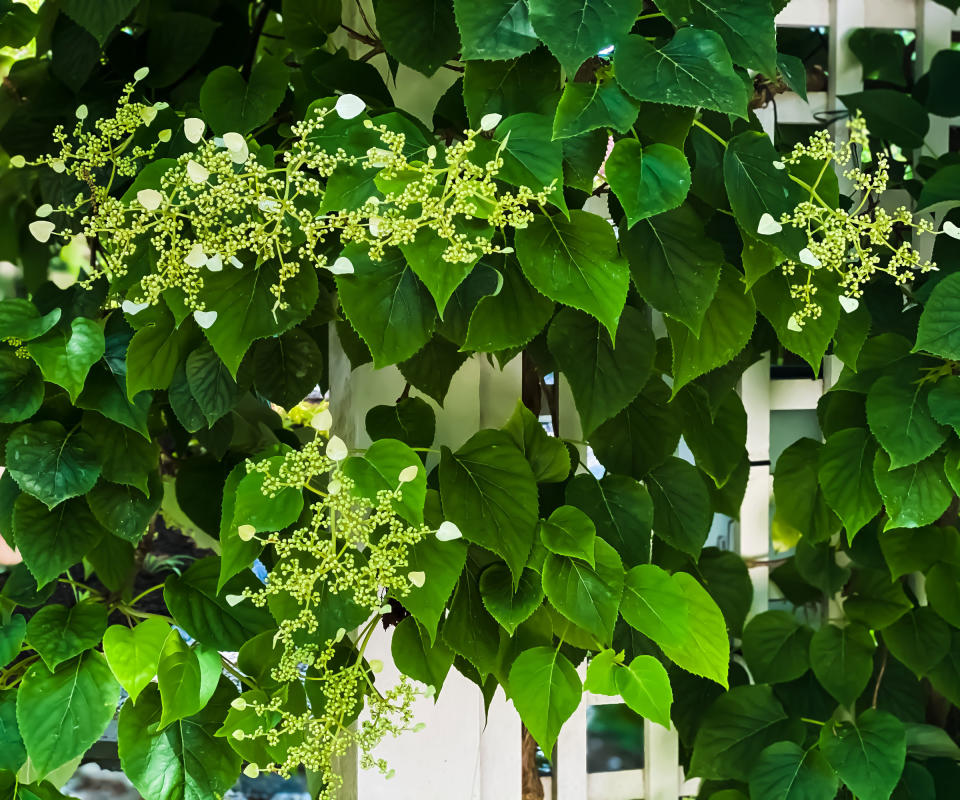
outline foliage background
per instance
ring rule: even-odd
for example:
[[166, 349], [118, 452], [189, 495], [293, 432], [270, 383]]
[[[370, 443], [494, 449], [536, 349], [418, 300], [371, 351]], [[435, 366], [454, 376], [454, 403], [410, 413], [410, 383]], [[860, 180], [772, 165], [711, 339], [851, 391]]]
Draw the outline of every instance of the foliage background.
[[[802, 93], [810, 42], [777, 41], [773, 20], [780, 3], [630, 2], [381, 0], [363, 17], [347, 2], [48, 0], [37, 9], [0, 0], [0, 38], [8, 64], [0, 95], [0, 259], [15, 265], [5, 291], [30, 302], [0, 304], [0, 412], [7, 470], [0, 482], [0, 531], [18, 545], [26, 563], [8, 572], [0, 590], [0, 781], [27, 783], [18, 796], [57, 797], [51, 785], [102, 734], [126, 679], [102, 654], [106, 624], [167, 614], [203, 645], [234, 651], [254, 636], [271, 638], [278, 620], [228, 605], [224, 580], [255, 581], [248, 567], [259, 553], [240, 547], [228, 507], [233, 466], [280, 443], [299, 448], [306, 433], [266, 405], [295, 406], [324, 377], [331, 331], [354, 364], [398, 365], [411, 390], [367, 418], [369, 436], [435, 447], [433, 413], [422, 397], [442, 403], [452, 376], [473, 351], [503, 362], [522, 353], [529, 382], [559, 371], [571, 385], [586, 440], [609, 473], [601, 482], [574, 473], [578, 452], [546, 438], [532, 416], [520, 408], [503, 431], [481, 432], [431, 473], [429, 499], [465, 533], [459, 558], [425, 566], [428, 592], [395, 601], [410, 675], [436, 685], [452, 665], [489, 692], [502, 685], [545, 750], [581, 696], [572, 666], [595, 653], [592, 689], [620, 692], [654, 720], [669, 706], [689, 774], [703, 776], [702, 797], [952, 797], [957, 779], [957, 709], [960, 698], [960, 565], [956, 524], [960, 478], [960, 337], [956, 239], [939, 236], [933, 253], [940, 270], [903, 288], [873, 280], [853, 313], [842, 312], [835, 279], [817, 283], [824, 314], [797, 332], [786, 327], [794, 307], [778, 263], [800, 249], [794, 240], [756, 235], [760, 214], [790, 212], [797, 187], [774, 163], [790, 142], [786, 131], [771, 145], [748, 110], [779, 85], [747, 71], [773, 76]], [[77, 188], [49, 170], [8, 168], [10, 156], [48, 153], [55, 124], [71, 125], [81, 102], [94, 118], [109, 115], [124, 84], [144, 64], [151, 72], [139, 89], [146, 101], [169, 103], [171, 156], [186, 149], [177, 115], [204, 117], [218, 133], [236, 129], [261, 146], [280, 146], [313, 101], [340, 93], [359, 94], [374, 118], [401, 106], [412, 140], [450, 142], [489, 113], [503, 115], [492, 140], [507, 143], [504, 183], [558, 186], [532, 224], [506, 241], [516, 252], [470, 265], [441, 316], [431, 285], [438, 266], [423, 242], [347, 277], [309, 271], [299, 314], [280, 326], [263, 310], [228, 317], [263, 334], [209, 337], [188, 317], [141, 326], [114, 306], [123, 295], [103, 281], [86, 291], [73, 282], [87, 255], [82, 242], [60, 250], [29, 235], [38, 207], [70, 198]], [[736, 515], [748, 475], [744, 410], [734, 388], [744, 369], [769, 350], [818, 372], [825, 352], [839, 356], [845, 370], [818, 410], [824, 441], [800, 440], [777, 463], [775, 536], [788, 551], [772, 577], [795, 608], [745, 619], [751, 600], [746, 565], [734, 554], [702, 549], [713, 513]], [[958, 54], [947, 50], [917, 79], [895, 57], [902, 50], [868, 32], [850, 46], [863, 58], [867, 90], [843, 101], [863, 113], [874, 136], [870, 151], [889, 153], [893, 185], [956, 224], [958, 157], [923, 149], [930, 115], [955, 116]], [[225, 680], [204, 708], [161, 731], [162, 702], [152, 689], [120, 716], [123, 767], [146, 799], [221, 796], [247, 759], [220, 730], [236, 689]], [[404, 103], [438, 69], [451, 84], [434, 109]], [[605, 196], [619, 231], [579, 208], [594, 194]], [[338, 175], [325, 186], [340, 207], [363, 176]], [[609, 187], [593, 182], [612, 135], [617, 144], [604, 169]], [[65, 703], [74, 727], [43, 727]], [[526, 576], [529, 598], [503, 577], [507, 567]], [[681, 435], [695, 455], [693, 466], [673, 456]], [[653, 612], [679, 593], [697, 601]], [[847, 202], [836, 184], [823, 189], [842, 208]], [[188, 588], [200, 611], [176, 601]]]

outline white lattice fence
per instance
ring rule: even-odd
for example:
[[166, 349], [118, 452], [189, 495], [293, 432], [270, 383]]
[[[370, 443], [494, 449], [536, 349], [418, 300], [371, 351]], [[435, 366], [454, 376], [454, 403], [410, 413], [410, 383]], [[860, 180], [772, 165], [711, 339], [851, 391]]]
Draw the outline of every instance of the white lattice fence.
[[[521, 776], [521, 729], [519, 717], [499, 689], [487, 715], [478, 688], [452, 671], [436, 703], [419, 700], [418, 715], [427, 727], [421, 732], [385, 742], [379, 751], [397, 770], [389, 781], [377, 774], [357, 770], [355, 759], [345, 758], [342, 766], [348, 777], [342, 800], [519, 800]], [[816, 113], [843, 108], [837, 96], [862, 90], [861, 66], [846, 44], [853, 31], [866, 27], [915, 30], [917, 38], [916, 74], [926, 72], [935, 53], [950, 46], [953, 30], [960, 30], [960, 18], [931, 0], [795, 0], [777, 17], [780, 27], [825, 28], [829, 39], [828, 90], [810, 93], [807, 103], [795, 94], [778, 95], [776, 104], [755, 112], [770, 135], [775, 122], [800, 125], [816, 122]], [[587, 695], [558, 740], [553, 777], [544, 780], [547, 798], [554, 800], [675, 800], [696, 794], [698, 781], [685, 781], [679, 762], [676, 732], [645, 721], [643, 769], [589, 774], [587, 770], [587, 707], [615, 702], [614, 698]], [[770, 463], [770, 412], [815, 409], [822, 392], [834, 382], [839, 364], [829, 357], [820, 380], [771, 380], [769, 358], [747, 369], [739, 388], [748, 417], [747, 449], [752, 467], [732, 545], [747, 561], [765, 561], [769, 554], [769, 531], [772, 482]], [[522, 390], [519, 358], [500, 371], [481, 358], [470, 358], [458, 372], [442, 409], [426, 398], [437, 411], [437, 441], [456, 448], [480, 427], [498, 427], [508, 418]], [[373, 405], [395, 402], [405, 383], [396, 368], [374, 371], [368, 364], [352, 372], [334, 334], [331, 340], [331, 375], [337, 431], [355, 447], [367, 444], [363, 417]], [[394, 95], [397, 104], [426, 119], [452, 79], [449, 75], [431, 81], [401, 66]], [[569, 391], [560, 385], [560, 434], [579, 439], [579, 424]], [[768, 567], [761, 565], [750, 569], [755, 594], [751, 615], [766, 610], [769, 598]], [[932, 117], [927, 143], [935, 153], [947, 151], [950, 121]], [[371, 655], [387, 663], [385, 679], [391, 679], [389, 636], [382, 633], [371, 642]]]

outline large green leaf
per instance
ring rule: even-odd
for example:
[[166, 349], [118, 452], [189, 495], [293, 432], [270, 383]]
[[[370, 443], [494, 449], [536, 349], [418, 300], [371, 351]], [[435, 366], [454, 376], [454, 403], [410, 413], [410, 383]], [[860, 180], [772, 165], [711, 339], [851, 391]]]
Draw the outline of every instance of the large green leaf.
[[536, 289], [551, 299], [587, 312], [599, 320], [615, 339], [618, 320], [625, 302], [629, 281], [628, 269], [618, 251], [616, 237], [612, 228], [604, 219], [584, 211], [571, 211], [568, 220], [560, 214], [552, 216], [538, 215], [529, 226], [518, 231], [515, 239], [518, 258], [527, 278]]
[[411, 571], [423, 572], [425, 576], [423, 587], [412, 586], [402, 599], [403, 604], [424, 628], [432, 638], [436, 637], [437, 627], [466, 561], [467, 547], [463, 541], [441, 541], [432, 535], [415, 544], [408, 552], [408, 564]]
[[726, 267], [721, 270], [715, 294], [705, 312], [699, 325], [698, 333], [694, 333], [687, 323], [682, 324], [668, 317], [665, 320], [672, 348], [673, 378], [673, 394], [677, 393], [682, 387], [699, 376], [728, 363], [745, 347], [752, 334], [756, 320], [756, 307], [752, 293], [744, 291], [741, 275], [734, 268]]
[[111, 625], [103, 635], [103, 649], [104, 655], [114, 675], [130, 696], [130, 702], [134, 703], [140, 694], [156, 675], [163, 645], [170, 631], [170, 626], [164, 620], [157, 618], [149, 618], [130, 628], [123, 625]]
[[522, 652], [514, 661], [509, 674], [510, 696], [524, 723], [544, 752], [552, 754], [554, 746], [562, 726], [578, 707], [582, 692], [582, 685], [575, 670], [566, 657], [553, 647], [538, 647]]
[[827, 624], [816, 631], [810, 642], [810, 664], [820, 684], [841, 704], [851, 707], [867, 686], [873, 671], [873, 656], [876, 645], [868, 629], [858, 624], [850, 624], [843, 627]]
[[93, 441], [84, 433], [73, 428], [69, 433], [57, 421], [43, 421], [19, 426], [11, 434], [6, 447], [6, 466], [22, 490], [38, 498], [51, 508], [65, 499], [86, 493], [96, 482], [101, 469]]
[[323, 354], [314, 339], [302, 330], [295, 329], [257, 343], [253, 352], [254, 381], [258, 392], [283, 408], [291, 408], [305, 398], [322, 381], [323, 365]]
[[912, 528], [934, 523], [944, 512], [954, 496], [945, 478], [942, 459], [935, 455], [921, 462], [897, 469], [890, 469], [890, 458], [882, 451], [878, 451], [874, 461], [874, 477], [889, 518], [885, 526], [885, 531], [894, 528]]
[[17, 692], [13, 690], [5, 690], [0, 693], [0, 770], [8, 770], [15, 773], [27, 761], [27, 753], [19, 729], [16, 716], [16, 702]]
[[[242, 524], [252, 525], [259, 532], [280, 530], [295, 522], [303, 509], [303, 490], [288, 486], [274, 492], [269, 502], [265, 502], [264, 481], [268, 474], [277, 479], [284, 456], [276, 455], [265, 459], [267, 471], [254, 470], [241, 477], [236, 487], [233, 505], [232, 523], [235, 528]], [[260, 462], [261, 469], [265, 462]]]
[[493, 618], [512, 636], [518, 626], [529, 618], [540, 606], [544, 596], [540, 577], [533, 569], [524, 569], [518, 587], [514, 589], [512, 577], [508, 567], [501, 563], [493, 563], [481, 573], [479, 586], [484, 606]]
[[[929, 605], [937, 614], [955, 628], [960, 627], [960, 579], [956, 565], [941, 560], [942, 556], [937, 551], [943, 551], [947, 549], [941, 542], [933, 541], [927, 555], [933, 555], [930, 567], [926, 575], [925, 588]], [[932, 530], [938, 539], [942, 540], [948, 531], [934, 526]], [[954, 561], [956, 551], [946, 557]]]
[[583, 62], [603, 49], [618, 42], [631, 28], [642, 5], [636, 0], [529, 0], [530, 20], [537, 35], [557, 58], [571, 79]]
[[670, 728], [670, 709], [673, 698], [669, 677], [662, 664], [653, 656], [641, 655], [634, 658], [629, 665], [617, 662], [614, 650], [606, 650], [591, 659], [583, 689], [596, 693], [621, 696], [624, 702], [631, 710], [665, 727]]
[[538, 334], [549, 321], [553, 313], [554, 303], [535, 289], [525, 279], [515, 262], [509, 260], [503, 267], [496, 291], [480, 298], [469, 318], [463, 349], [484, 352], [493, 352], [525, 345]]
[[483, 679], [500, 667], [501, 630], [492, 616], [486, 611], [475, 571], [467, 568], [462, 574], [442, 628], [442, 637], [444, 642], [474, 667]]
[[765, 748], [750, 771], [749, 780], [751, 796], [768, 800], [834, 800], [838, 787], [837, 775], [821, 753], [815, 749], [805, 750], [793, 742], [784, 741], [772, 744]]
[[27, 343], [27, 349], [30, 355], [38, 364], [45, 379], [66, 389], [72, 402], [75, 402], [82, 389], [89, 370], [104, 354], [105, 348], [103, 329], [97, 322], [78, 316], [72, 321], [69, 334], [59, 329], [54, 329], [40, 338]]
[[950, 647], [951, 629], [934, 610], [927, 606], [912, 609], [883, 630], [883, 640], [894, 657], [904, 664], [919, 677], [923, 677], [945, 657]]
[[832, 433], [818, 453], [818, 480], [825, 500], [843, 522], [850, 541], [881, 509], [881, 500], [873, 477], [872, 466], [877, 446], [864, 428], [849, 428]]
[[142, 389], [165, 389], [170, 386], [178, 366], [188, 351], [196, 329], [187, 324], [176, 327], [173, 317], [166, 312], [156, 323], [152, 322], [137, 330], [128, 347], [126, 360], [127, 366], [126, 386], [128, 398], [132, 401]]
[[248, 599], [233, 606], [226, 600], [226, 594], [237, 594], [245, 588], [251, 588], [240, 575], [225, 583], [223, 594], [217, 592], [219, 569], [219, 558], [209, 557], [194, 562], [182, 575], [171, 575], [166, 581], [163, 592], [165, 602], [175, 620], [193, 637], [220, 650], [235, 651], [256, 634], [273, 627], [271, 616], [264, 610], [254, 606]]
[[599, 461], [611, 472], [628, 474], [636, 478], [644, 478], [654, 469], [665, 463], [676, 449], [681, 435], [680, 421], [673, 407], [669, 406], [669, 388], [659, 376], [652, 377], [643, 391], [622, 411], [596, 429], [590, 437], [592, 446]]
[[611, 189], [617, 197], [625, 212], [629, 228], [639, 221], [678, 207], [685, 199], [690, 188], [690, 167], [682, 151], [670, 145], [657, 143], [645, 147], [637, 140], [625, 138], [618, 141], [605, 162], [604, 172]]
[[373, 4], [379, 33], [387, 52], [398, 60], [429, 77], [447, 61], [457, 57], [459, 39], [452, 0], [376, 0]]
[[204, 342], [200, 347], [192, 351], [187, 357], [185, 367], [188, 387], [210, 427], [233, 408], [239, 398], [239, 389], [236, 382], [230, 374], [227, 367], [210, 345]]
[[851, 112], [859, 111], [863, 115], [872, 136], [886, 140], [903, 148], [918, 148], [922, 147], [930, 126], [929, 116], [923, 107], [907, 93], [893, 89], [871, 89], [857, 93], [837, 96]]
[[484, 429], [473, 436], [455, 452], [443, 447], [439, 469], [440, 487], [444, 516], [458, 526], [467, 540], [491, 550], [506, 561], [517, 583], [530, 551], [536, 531], [538, 505], [536, 483], [529, 464], [507, 433]]
[[400, 672], [436, 689], [438, 693], [454, 660], [454, 652], [442, 642], [432, 643], [413, 617], [408, 617], [400, 622], [393, 633], [391, 640], [391, 654], [396, 665]]
[[414, 273], [398, 250], [385, 253], [381, 261], [372, 261], [359, 245], [345, 247], [344, 256], [354, 264], [354, 274], [337, 276], [340, 300], [348, 320], [370, 349], [376, 368], [405, 360], [418, 351], [429, 339], [436, 320], [436, 307], [430, 294]]
[[653, 503], [644, 485], [627, 476], [607, 475], [600, 481], [588, 474], [581, 474], [574, 477], [567, 485], [565, 493], [566, 502], [586, 512], [596, 526], [597, 534], [615, 548], [627, 568], [649, 561], [653, 515]]
[[503, 427], [504, 431], [510, 435], [516, 445], [524, 454], [538, 483], [556, 483], [565, 480], [571, 472], [571, 461], [569, 451], [563, 441], [548, 434], [536, 416], [519, 401], [513, 414]]
[[248, 80], [233, 66], [221, 66], [211, 72], [206, 78], [200, 90], [199, 101], [205, 120], [218, 135], [227, 132], [248, 133], [268, 121], [280, 105], [287, 90], [288, 70], [280, 59], [265, 55], [250, 71]]
[[128, 399], [126, 392], [126, 363], [122, 362], [123, 368], [115, 372], [106, 365], [107, 358], [104, 363], [96, 363], [87, 377], [82, 391], [76, 402], [77, 407], [98, 412], [105, 417], [138, 433], [145, 439], [150, 439], [147, 421], [153, 398], [152, 393], [148, 391], [138, 393], [132, 401]]
[[473, 0], [454, 0], [454, 10], [462, 44], [461, 57], [465, 60], [477, 59], [492, 60], [510, 59], [532, 50], [538, 43], [538, 38], [531, 25], [526, 0], [498, 0], [486, 3], [478, 3]]
[[881, 629], [890, 625], [914, 607], [905, 594], [901, 581], [892, 581], [886, 571], [863, 569], [855, 571], [846, 589], [847, 595], [844, 604], [844, 610], [848, 619], [874, 629]]
[[620, 83], [636, 100], [690, 107], [701, 107], [742, 117], [746, 117], [747, 95], [744, 83], [734, 70], [730, 55], [720, 36], [716, 32], [695, 28], [682, 28], [659, 50], [639, 35], [630, 35], [618, 43], [614, 57], [614, 65]]
[[671, 576], [659, 567], [652, 565], [641, 565], [627, 571], [620, 611], [627, 623], [659, 645], [667, 657], [689, 672], [708, 678], [726, 687], [729, 657], [729, 641], [722, 613], [704, 588], [691, 576], [685, 573], [677, 573]]
[[824, 445], [807, 437], [796, 441], [783, 451], [776, 462], [774, 476], [774, 490], [776, 509], [773, 525], [774, 536], [791, 547], [801, 535], [815, 542], [827, 539], [839, 528], [840, 523], [825, 501], [818, 480], [818, 459]]
[[[426, 489], [426, 473], [416, 452], [404, 443], [394, 440], [380, 440], [372, 444], [363, 455], [349, 458], [342, 465], [345, 474], [354, 481], [353, 492], [375, 504], [379, 493], [385, 491], [394, 491], [400, 488], [400, 498], [393, 502], [394, 508], [412, 524], [421, 524], [423, 520], [423, 511]], [[401, 472], [413, 466], [417, 470], [414, 478], [401, 484], [399, 478]]]
[[801, 677], [810, 666], [808, 652], [813, 630], [798, 621], [794, 615], [786, 611], [772, 610], [756, 615], [744, 628], [742, 640], [743, 653], [754, 679], [760, 683], [784, 683]]
[[621, 411], [640, 393], [648, 379], [652, 368], [656, 345], [651, 326], [643, 314], [632, 307], [623, 308], [614, 345], [609, 335], [593, 318], [570, 309], [561, 310], [550, 325], [548, 339], [550, 350], [569, 383], [580, 418], [584, 436], [588, 436], [601, 424]]
[[759, 131], [746, 131], [731, 139], [724, 154], [723, 167], [724, 182], [732, 211], [742, 229], [750, 235], [777, 246], [785, 252], [795, 256], [806, 243], [806, 236], [795, 228], [784, 226], [781, 232], [771, 235], [758, 234], [760, 220], [767, 213], [777, 220], [785, 213], [792, 213], [799, 202], [808, 199], [799, 185], [790, 180], [788, 172], [773, 165], [780, 158], [769, 137]]
[[134, 545], [139, 543], [154, 515], [160, 507], [163, 494], [162, 481], [157, 473], [151, 473], [149, 491], [146, 495], [134, 487], [100, 481], [87, 496], [87, 502], [97, 521], [114, 535]]
[[928, 405], [933, 418], [942, 425], [949, 425], [956, 431], [960, 431], [960, 376], [949, 375], [938, 380], [929, 391], [928, 400]]
[[222, 797], [233, 785], [239, 775], [241, 758], [231, 747], [227, 739], [214, 736], [227, 713], [230, 696], [237, 692], [224, 681], [210, 705], [195, 716], [181, 720], [161, 731], [158, 726], [161, 714], [161, 699], [157, 689], [150, 685], [135, 703], [126, 703], [120, 713], [118, 727], [118, 750], [123, 770], [140, 793], [148, 800], [207, 800], [214, 797]]
[[653, 502], [654, 512], [653, 529], [655, 534], [673, 547], [697, 557], [705, 541], [712, 522], [713, 516], [708, 489], [698, 470], [692, 465], [678, 457], [671, 457], [651, 471], [645, 480]]
[[131, 13], [137, 5], [137, 0], [68, 0], [64, 4], [63, 11], [88, 32], [93, 35], [102, 47], [112, 30]]
[[580, 560], [550, 553], [544, 562], [543, 571], [543, 588], [547, 598], [556, 609], [573, 623], [591, 634], [600, 642], [608, 646], [611, 642], [620, 604], [623, 582], [623, 567], [615, 550], [602, 539], [596, 539], [595, 544], [595, 569]]
[[468, 358], [468, 354], [458, 350], [457, 345], [441, 335], [436, 334], [413, 356], [398, 364], [399, 371], [406, 381], [442, 406], [454, 376]]
[[0, 624], [0, 668], [6, 667], [20, 652], [24, 639], [26, 628], [25, 618], [20, 614], [14, 614], [4, 623]]
[[557, 555], [586, 561], [591, 567], [595, 566], [594, 556], [596, 535], [596, 528], [592, 520], [582, 511], [574, 506], [562, 505], [553, 511], [548, 519], [541, 521], [539, 530], [541, 542], [548, 551]]
[[158, 466], [159, 448], [155, 443], [128, 428], [117, 425], [96, 413], [89, 413], [84, 415], [82, 426], [84, 430], [93, 440], [102, 465], [101, 477], [111, 482], [136, 487], [145, 495], [149, 493], [149, 476], [156, 472]]
[[598, 80], [595, 84], [569, 81], [565, 85], [555, 115], [552, 134], [554, 139], [568, 139], [599, 128], [607, 128], [624, 133], [630, 130], [637, 118], [640, 104], [631, 98], [615, 80]]
[[319, 292], [315, 270], [308, 268], [301, 269], [286, 281], [283, 299], [287, 307], [274, 310], [276, 300], [269, 287], [279, 279], [279, 267], [271, 260], [256, 268], [248, 267], [210, 272], [204, 275], [204, 285], [199, 294], [207, 309], [217, 311], [217, 320], [204, 330], [204, 335], [235, 377], [240, 364], [251, 343], [255, 340], [280, 334], [305, 319], [316, 304]]
[[107, 534], [97, 521], [85, 502], [81, 499], [67, 500], [50, 511], [41, 502], [26, 494], [21, 494], [14, 503], [13, 524], [17, 544], [26, 565], [40, 587], [44, 586], [69, 567], [75, 564]]
[[561, 83], [561, 69], [557, 62], [545, 48], [538, 48], [532, 52], [511, 61], [468, 61], [465, 66], [463, 81], [463, 98], [469, 122], [474, 127], [479, 127], [482, 117], [490, 112], [506, 117], [517, 113], [534, 111], [553, 115], [556, 104], [555, 94]]
[[105, 605], [91, 601], [83, 601], [69, 608], [59, 604], [45, 605], [27, 623], [26, 634], [30, 646], [39, 653], [44, 662], [50, 670], [56, 670], [58, 665], [99, 644], [107, 625], [107, 610]]
[[737, 471], [746, 456], [747, 417], [741, 399], [735, 391], [728, 391], [716, 409], [711, 410], [709, 395], [699, 387], [691, 387], [686, 391], [681, 393], [675, 401], [682, 410], [682, 428], [684, 440], [694, 456], [697, 466], [712, 479], [716, 487], [724, 487]]
[[61, 318], [61, 309], [55, 308], [42, 317], [36, 307], [28, 300], [17, 298], [10, 298], [0, 301], [0, 338], [6, 339], [10, 338], [28, 341], [43, 335], [53, 328]]
[[162, 711], [158, 729], [166, 728], [169, 724], [201, 711], [216, 689], [223, 670], [221, 659], [218, 650], [200, 645], [195, 648], [188, 646], [179, 631], [173, 630], [168, 635], [163, 645], [157, 667], [157, 683], [162, 703]]
[[102, 655], [94, 651], [89, 651], [74, 659], [61, 665], [53, 673], [40, 663], [33, 664], [25, 673], [17, 696], [17, 719], [29, 757], [38, 774], [42, 776], [82, 754], [99, 739], [116, 712], [120, 689]]
[[769, 0], [661, 0], [659, 7], [675, 26], [691, 25], [715, 31], [721, 36], [734, 62], [738, 64], [763, 73], [771, 79], [777, 74], [777, 46], [774, 13]]
[[920, 318], [915, 350], [928, 352], [941, 357], [954, 360], [960, 359], [960, 274], [952, 274], [937, 283], [924, 307]]
[[783, 736], [787, 715], [769, 686], [763, 685], [737, 686], [718, 698], [707, 711], [696, 736], [688, 774], [705, 778], [747, 780], [754, 766], [759, 752]]
[[906, 739], [904, 727], [900, 720], [888, 713], [874, 709], [868, 709], [853, 722], [826, 725], [822, 730], [819, 742], [821, 751], [841, 779], [860, 800], [888, 800], [901, 775], [906, 755]]
[[701, 220], [691, 206], [686, 205], [644, 221], [622, 234], [623, 249], [629, 261], [632, 278], [643, 298], [658, 310], [686, 325], [695, 335], [699, 335], [703, 319], [716, 293], [724, 255], [719, 245], [706, 236]]
[[0, 351], [0, 422], [5, 423], [20, 422], [32, 416], [40, 407], [43, 401], [44, 393], [43, 376], [33, 361], [17, 356], [11, 350]]
[[867, 396], [867, 417], [871, 432], [890, 456], [892, 469], [914, 464], [935, 452], [946, 439], [947, 430], [936, 423], [930, 412], [927, 400], [930, 385], [907, 381], [903, 375], [884, 375], [873, 384]]

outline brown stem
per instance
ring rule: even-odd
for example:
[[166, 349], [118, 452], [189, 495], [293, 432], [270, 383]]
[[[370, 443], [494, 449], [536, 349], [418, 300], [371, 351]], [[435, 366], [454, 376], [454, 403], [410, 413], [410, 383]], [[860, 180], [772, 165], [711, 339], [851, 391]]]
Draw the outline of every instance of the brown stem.
[[879, 691], [886, 667], [889, 652], [884, 643], [883, 646], [883, 655], [882, 660], [875, 683], [872, 699], [872, 703], [871, 708], [876, 709], [877, 708]]
[[543, 786], [539, 776], [536, 761], [536, 754], [537, 746], [536, 742], [526, 726], [522, 726], [522, 791], [521, 796], [522, 800], [544, 800]]

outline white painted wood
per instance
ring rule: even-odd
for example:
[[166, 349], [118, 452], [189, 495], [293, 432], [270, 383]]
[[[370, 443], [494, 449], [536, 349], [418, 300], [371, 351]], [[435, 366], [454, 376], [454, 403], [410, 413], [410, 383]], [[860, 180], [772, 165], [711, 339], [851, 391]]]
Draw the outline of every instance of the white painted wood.
[[777, 121], [781, 124], [808, 124], [814, 121], [815, 114], [824, 112], [828, 110], [828, 93], [823, 91], [808, 92], [808, 101], [804, 102], [800, 96], [792, 91], [777, 96], [776, 100], [777, 108]]
[[586, 764], [587, 752], [587, 700], [582, 700], [578, 708], [562, 728], [556, 747], [556, 754], [554, 762], [554, 779], [553, 784], [554, 800], [584, 800], [588, 797]]
[[[644, 790], [644, 782], [645, 770], [622, 770], [614, 772], [590, 773], [587, 777], [587, 800], [636, 800]], [[641, 795], [645, 798], [650, 795]]]
[[[643, 774], [644, 800], [674, 800], [680, 795], [681, 771], [679, 765], [679, 741], [675, 726], [669, 729], [648, 720], [644, 720], [644, 765]], [[608, 800], [598, 796], [595, 800]], [[621, 800], [632, 800], [632, 798], [624, 798]]]
[[804, 410], [815, 409], [823, 392], [823, 382], [819, 379], [779, 379], [770, 381], [770, 410], [778, 411], [791, 410]]

